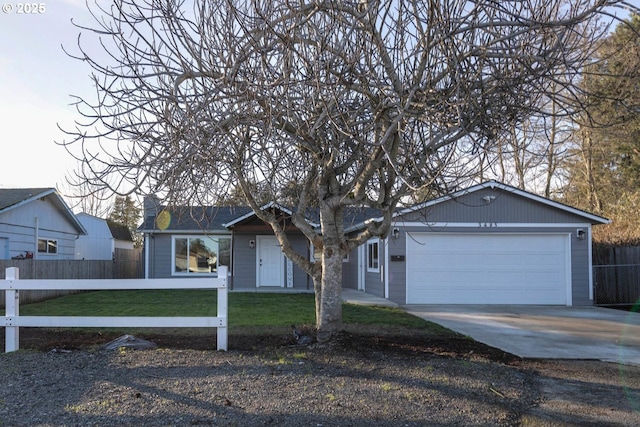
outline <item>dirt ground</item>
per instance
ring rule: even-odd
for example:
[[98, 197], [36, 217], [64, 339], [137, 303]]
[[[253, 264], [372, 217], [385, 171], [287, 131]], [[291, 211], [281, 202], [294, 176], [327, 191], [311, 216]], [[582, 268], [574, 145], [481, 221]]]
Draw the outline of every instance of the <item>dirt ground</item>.
[[[640, 367], [585, 360], [524, 360], [461, 336], [451, 339], [427, 338], [419, 332], [380, 333], [370, 328], [347, 330], [329, 344], [296, 345], [288, 330], [268, 335], [229, 335], [229, 352], [215, 352], [215, 339], [209, 336], [181, 334], [148, 334], [139, 336], [157, 344], [158, 350], [130, 351], [107, 355], [97, 349], [117, 336], [21, 328], [21, 352], [0, 355], [0, 405], [0, 425], [122, 425], [142, 423], [152, 425], [309, 425], [326, 427], [332, 425], [491, 425], [536, 426], [640, 426]], [[25, 396], [52, 396], [42, 386], [41, 381], [56, 385], [56, 399], [49, 406], [25, 407]], [[85, 371], [76, 378], [59, 375], [34, 382], [31, 378], [51, 375], [70, 363], [82, 366]], [[58, 395], [68, 389], [61, 382], [72, 381], [75, 388], [87, 379], [96, 384], [96, 377], [105, 377], [98, 389], [95, 384], [85, 384], [80, 388], [86, 392], [64, 398]], [[124, 366], [128, 369], [127, 392], [110, 388]], [[145, 400], [141, 399], [149, 389], [172, 398]], [[210, 384], [211, 371], [205, 365], [218, 367], [216, 384]], [[193, 368], [182, 383], [180, 369], [192, 364]], [[182, 393], [192, 393], [200, 389], [197, 400], [190, 394], [186, 401]], [[160, 379], [166, 375], [176, 379], [172, 384]], [[151, 367], [162, 374], [149, 378]], [[118, 400], [104, 400], [118, 392]], [[105, 401], [113, 403], [118, 409], [103, 405]], [[145, 378], [131, 378], [132, 372]], [[156, 381], [150, 389], [149, 380]]]

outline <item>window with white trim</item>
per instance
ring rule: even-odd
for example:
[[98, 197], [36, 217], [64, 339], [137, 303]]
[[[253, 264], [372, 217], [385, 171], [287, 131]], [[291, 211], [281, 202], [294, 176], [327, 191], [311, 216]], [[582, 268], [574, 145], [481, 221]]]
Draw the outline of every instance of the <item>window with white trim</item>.
[[58, 244], [57, 240], [51, 239], [38, 239], [38, 253], [47, 254], [57, 254], [58, 252]]
[[177, 275], [207, 274], [208, 275], [217, 276], [218, 266], [222, 265], [231, 266], [231, 238], [227, 236], [173, 236], [172, 274]]
[[379, 239], [372, 239], [367, 242], [367, 272], [380, 272], [379, 257], [379, 243], [380, 243]]

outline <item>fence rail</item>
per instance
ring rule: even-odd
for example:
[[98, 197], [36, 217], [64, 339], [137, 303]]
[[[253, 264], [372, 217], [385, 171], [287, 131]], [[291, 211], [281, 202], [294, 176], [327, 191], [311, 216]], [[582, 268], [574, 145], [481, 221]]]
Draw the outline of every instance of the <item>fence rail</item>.
[[618, 305], [622, 306], [633, 305], [640, 301], [640, 264], [620, 264], [616, 265], [597, 265], [593, 266], [594, 288], [595, 305], [615, 306]]
[[[215, 327], [217, 331], [217, 350], [227, 350], [227, 313], [228, 295], [227, 278], [228, 268], [220, 265], [217, 278], [155, 279], [133, 279], [111, 280], [88, 279], [82, 280], [19, 280], [19, 269], [13, 267], [6, 269], [5, 280], [0, 282], [0, 290], [5, 290], [6, 312], [3, 325], [6, 329], [6, 352], [19, 350], [19, 327]], [[98, 317], [64, 316], [19, 316], [20, 290], [129, 290], [131, 289], [218, 289], [217, 317]]]

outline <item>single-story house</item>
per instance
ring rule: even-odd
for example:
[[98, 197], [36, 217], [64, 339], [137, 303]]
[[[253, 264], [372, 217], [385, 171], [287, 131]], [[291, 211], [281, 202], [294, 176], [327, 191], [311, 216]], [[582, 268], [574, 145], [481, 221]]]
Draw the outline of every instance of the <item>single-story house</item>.
[[[490, 181], [411, 207], [397, 209], [388, 238], [373, 238], [344, 258], [343, 286], [364, 291], [400, 304], [512, 304], [591, 305], [593, 301], [591, 250], [591, 230], [593, 225], [609, 223], [607, 219], [495, 181]], [[145, 220], [139, 229], [144, 235], [146, 276], [153, 277], [216, 275], [218, 265], [229, 265], [231, 285], [234, 289], [253, 289], [265, 287], [312, 289], [311, 279], [283, 255], [269, 226], [260, 221], [249, 207], [198, 207], [167, 210], [154, 199], [146, 199], [145, 204]], [[288, 210], [283, 207], [269, 205], [264, 208], [279, 210], [293, 246], [299, 253], [314, 259], [313, 250], [303, 235], [287, 222]], [[374, 210], [351, 211], [344, 223], [346, 232], [356, 232], [378, 216]]]
[[21, 258], [48, 259], [46, 260], [74, 259], [76, 238], [86, 234], [85, 229], [62, 198], [54, 188], [23, 188], [19, 189], [0, 189], [0, 259]]
[[130, 230], [126, 226], [101, 218], [85, 213], [80, 213], [76, 215], [78, 221], [87, 229], [87, 234], [79, 237], [76, 243], [76, 248], [75, 259], [82, 260], [110, 260], [114, 259], [116, 249], [128, 249], [133, 250], [134, 244]]

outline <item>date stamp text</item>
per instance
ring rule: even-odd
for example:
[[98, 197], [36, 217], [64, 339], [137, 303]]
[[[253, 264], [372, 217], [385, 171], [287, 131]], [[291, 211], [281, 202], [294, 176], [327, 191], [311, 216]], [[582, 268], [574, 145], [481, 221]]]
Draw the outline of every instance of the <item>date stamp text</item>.
[[43, 14], [46, 12], [46, 3], [3, 3], [1, 7], [3, 14], [22, 14], [26, 15]]

